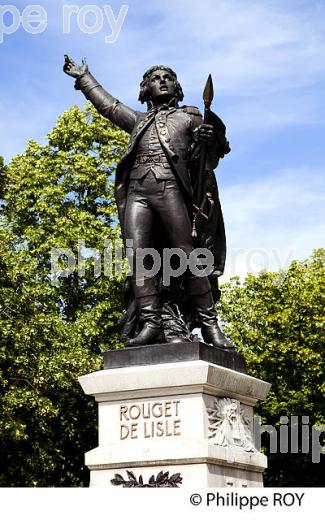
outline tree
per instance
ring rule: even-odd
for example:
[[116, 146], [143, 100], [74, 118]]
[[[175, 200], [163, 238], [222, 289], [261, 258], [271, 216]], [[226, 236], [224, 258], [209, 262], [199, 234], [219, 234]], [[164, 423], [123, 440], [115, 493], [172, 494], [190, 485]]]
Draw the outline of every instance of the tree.
[[[0, 231], [0, 332], [1, 336], [0, 357], [0, 430], [2, 450], [0, 465], [0, 486], [71, 486], [88, 484], [88, 474], [83, 465], [84, 452], [97, 444], [95, 427], [97, 411], [93, 399], [84, 396], [76, 377], [102, 367], [100, 351], [119, 347], [116, 324], [122, 309], [122, 276], [94, 276], [94, 259], [90, 255], [92, 247], [103, 253], [106, 241], [117, 241], [120, 236], [112, 190], [115, 167], [126, 145], [127, 136], [87, 105], [84, 111], [74, 106], [62, 115], [48, 137], [48, 144], [42, 145], [30, 140], [24, 154], [15, 156], [6, 168], [1, 162], [0, 195], [3, 201]], [[85, 244], [81, 251], [86, 269], [78, 271], [78, 262], [60, 279], [51, 269], [51, 255], [55, 249], [68, 248], [77, 256], [78, 240], [83, 240]], [[58, 267], [67, 267], [64, 255], [57, 260]]]
[[[323, 328], [324, 322], [323, 312], [325, 287], [324, 266], [325, 250], [319, 249], [305, 262], [294, 261], [286, 272], [262, 272], [257, 276], [249, 274], [242, 284], [238, 277], [223, 286], [223, 296], [220, 306], [220, 313], [225, 324], [224, 328], [244, 356], [249, 374], [272, 383], [272, 388], [265, 402], [261, 403], [256, 410], [265, 424], [279, 426], [281, 416], [300, 416], [299, 425], [301, 432], [301, 416], [309, 416], [309, 425], [325, 426], [325, 397]], [[298, 454], [270, 454], [267, 448], [269, 441], [267, 434], [263, 434], [265, 448], [269, 458], [269, 467], [266, 473], [265, 481], [267, 485], [278, 486], [319, 486], [323, 482], [324, 468], [324, 459], [322, 455], [320, 464], [311, 463], [311, 453], [301, 453], [301, 440]]]
[[[7, 167], [0, 159], [0, 362], [0, 431], [2, 451], [0, 462], [0, 486], [79, 486], [88, 484], [88, 473], [83, 464], [83, 453], [97, 444], [95, 427], [97, 410], [92, 398], [85, 397], [77, 381], [77, 376], [101, 368], [101, 351], [120, 347], [116, 324], [122, 309], [122, 274], [94, 276], [94, 260], [89, 253], [95, 248], [102, 255], [107, 241], [115, 242], [120, 236], [112, 190], [115, 167], [126, 145], [127, 136], [87, 105], [84, 111], [75, 106], [62, 115], [48, 137], [48, 144], [43, 145], [30, 141], [24, 154], [15, 156]], [[324, 360], [321, 337], [324, 284], [324, 250], [318, 250], [307, 262], [293, 262], [287, 272], [262, 273], [258, 276], [248, 275], [244, 282], [234, 279], [224, 287], [220, 310], [227, 333], [244, 354], [250, 374], [271, 382], [273, 386], [267, 400], [256, 410], [267, 424], [277, 425], [281, 416], [309, 415], [311, 424], [325, 424], [324, 392]], [[270, 485], [321, 485], [323, 463], [311, 465], [310, 454], [288, 455], [270, 454], [266, 483]], [[66, 248], [76, 255], [80, 238], [85, 244], [83, 250], [85, 270], [78, 270], [80, 261], [61, 277], [51, 269], [51, 251]], [[57, 262], [62, 269], [67, 266], [63, 255]]]

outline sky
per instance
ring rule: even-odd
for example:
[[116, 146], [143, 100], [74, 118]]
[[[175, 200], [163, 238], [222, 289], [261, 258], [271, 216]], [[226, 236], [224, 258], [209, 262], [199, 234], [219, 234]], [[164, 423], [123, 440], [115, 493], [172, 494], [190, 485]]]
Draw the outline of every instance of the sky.
[[[216, 172], [227, 231], [228, 257], [224, 282], [230, 276], [256, 272], [263, 268], [274, 270], [287, 267], [292, 259], [306, 259], [315, 248], [324, 246], [324, 221], [321, 217], [324, 205], [325, 45], [325, 0], [152, 0], [106, 1], [96, 3], [36, 0], [43, 9], [42, 27], [38, 22], [28, 23], [28, 10], [32, 3], [12, 0], [10, 15], [0, 3], [0, 153], [8, 163], [13, 155], [23, 152], [30, 138], [45, 143], [47, 134], [54, 125], [59, 115], [74, 104], [84, 105], [83, 95], [73, 89], [73, 80], [62, 72], [63, 56], [66, 52], [78, 62], [86, 56], [90, 70], [108, 91], [133, 108], [143, 109], [137, 100], [140, 80], [144, 71], [154, 64], [166, 64], [176, 70], [185, 95], [184, 103], [202, 108], [202, 93], [208, 74], [212, 73], [215, 94], [212, 108], [225, 122], [232, 152], [220, 162]], [[31, 34], [31, 26], [45, 30]]]

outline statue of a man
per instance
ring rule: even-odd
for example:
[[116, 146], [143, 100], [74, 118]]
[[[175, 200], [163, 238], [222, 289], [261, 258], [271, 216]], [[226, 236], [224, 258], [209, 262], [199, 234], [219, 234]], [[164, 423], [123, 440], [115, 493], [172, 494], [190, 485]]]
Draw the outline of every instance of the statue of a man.
[[[211, 124], [203, 124], [202, 117], [198, 109], [192, 106], [178, 106], [184, 96], [175, 72], [166, 66], [155, 66], [146, 71], [140, 86], [139, 101], [147, 104], [147, 112], [136, 111], [126, 106], [103, 89], [89, 71], [85, 59], [79, 67], [70, 57], [65, 56], [64, 72], [76, 79], [75, 88], [82, 91], [86, 98], [91, 101], [100, 114], [131, 135], [129, 143], [116, 171], [115, 192], [123, 238], [127, 247], [132, 249], [135, 262], [137, 250], [155, 247], [161, 251], [163, 247], [178, 248], [189, 257], [196, 245], [208, 247], [215, 257], [214, 270], [209, 276], [194, 274], [188, 269], [179, 280], [173, 280], [172, 287], [166, 287], [159, 276], [151, 276], [149, 265], [146, 274], [140, 280], [135, 265], [126, 285], [127, 308], [123, 324], [123, 337], [127, 346], [148, 345], [163, 341], [174, 342], [181, 341], [189, 337], [186, 332], [197, 326], [201, 327], [202, 335], [205, 342], [224, 349], [235, 348], [219, 329], [214, 303], [219, 295], [217, 277], [222, 274], [225, 258], [225, 235], [216, 182], [213, 172], [220, 158], [230, 151], [228, 142], [225, 137], [225, 127], [220, 119], [212, 113]], [[204, 220], [195, 242], [192, 235], [193, 203], [195, 199], [199, 154], [201, 143], [205, 143], [208, 151], [208, 178], [205, 186], [209, 196], [210, 206], [209, 218]]]

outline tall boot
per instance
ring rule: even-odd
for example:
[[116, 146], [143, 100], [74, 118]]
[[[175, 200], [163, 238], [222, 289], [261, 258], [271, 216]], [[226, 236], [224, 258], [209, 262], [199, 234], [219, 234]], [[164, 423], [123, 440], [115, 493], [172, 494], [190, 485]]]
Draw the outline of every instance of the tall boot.
[[[189, 290], [191, 297], [191, 302], [195, 309], [197, 321], [201, 326], [202, 337], [206, 343], [224, 349], [224, 350], [235, 349], [234, 345], [224, 335], [219, 326], [216, 311], [214, 307], [214, 302], [211, 290], [210, 284], [207, 278], [194, 278], [189, 279]], [[205, 292], [200, 294], [194, 294], [204, 289], [209, 289]]]
[[220, 328], [218, 323], [217, 314], [215, 310], [211, 292], [195, 297], [197, 298], [196, 309], [199, 323], [201, 324], [201, 330], [202, 336], [205, 342], [212, 345], [226, 350], [235, 348], [229, 339], [227, 339]]
[[160, 298], [153, 279], [146, 279], [142, 287], [134, 286], [134, 292], [139, 311], [139, 318], [140, 322], [143, 326], [141, 331], [135, 338], [131, 339], [126, 342], [126, 347], [145, 345], [150, 344], [157, 340], [162, 330]]

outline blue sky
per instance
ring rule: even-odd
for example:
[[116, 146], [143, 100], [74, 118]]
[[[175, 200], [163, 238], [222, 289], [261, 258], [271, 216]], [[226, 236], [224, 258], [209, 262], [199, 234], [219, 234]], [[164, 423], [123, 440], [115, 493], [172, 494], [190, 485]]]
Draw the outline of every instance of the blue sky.
[[[60, 114], [74, 104], [84, 105], [82, 94], [73, 90], [73, 80], [62, 73], [63, 54], [68, 52], [77, 62], [86, 55], [92, 72], [109, 91], [134, 108], [142, 109], [137, 100], [139, 82], [144, 71], [153, 64], [164, 63], [176, 70], [185, 94], [184, 103], [202, 107], [202, 92], [208, 73], [212, 73], [215, 88], [214, 109], [226, 123], [232, 152], [221, 163], [216, 173], [226, 222], [229, 253], [226, 276], [257, 270], [262, 267], [273, 269], [287, 266], [292, 258], [307, 258], [313, 249], [324, 245], [324, 225], [321, 218], [324, 201], [324, 155], [325, 19], [325, 2], [321, 0], [180, 0], [125, 0], [128, 10], [117, 39], [114, 43], [105, 43], [105, 39], [112, 31], [105, 17], [102, 31], [86, 35], [78, 26], [76, 16], [71, 16], [71, 33], [63, 34], [63, 5], [75, 4], [81, 7], [92, 2], [45, 1], [37, 0], [37, 4], [43, 6], [48, 16], [47, 29], [41, 34], [30, 35], [21, 26], [14, 34], [5, 35], [0, 47], [1, 78], [0, 87], [0, 153], [8, 162], [13, 155], [23, 151], [29, 138], [42, 142]], [[107, 1], [96, 3], [97, 7], [110, 4], [116, 19], [123, 2]], [[33, 2], [14, 1], [9, 3], [21, 11]], [[95, 17], [88, 16], [87, 23], [91, 26]], [[8, 16], [3, 20], [9, 25], [12, 21]]]

